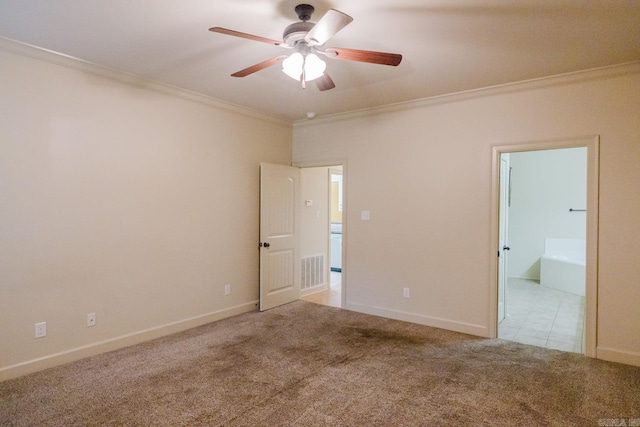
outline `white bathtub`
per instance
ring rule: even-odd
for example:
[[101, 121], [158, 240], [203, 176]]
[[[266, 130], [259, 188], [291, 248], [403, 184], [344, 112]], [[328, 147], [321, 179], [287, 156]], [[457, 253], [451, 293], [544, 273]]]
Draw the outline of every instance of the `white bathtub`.
[[545, 252], [541, 259], [540, 284], [543, 286], [556, 289], [585, 297], [586, 240], [582, 239], [573, 239], [545, 238]]

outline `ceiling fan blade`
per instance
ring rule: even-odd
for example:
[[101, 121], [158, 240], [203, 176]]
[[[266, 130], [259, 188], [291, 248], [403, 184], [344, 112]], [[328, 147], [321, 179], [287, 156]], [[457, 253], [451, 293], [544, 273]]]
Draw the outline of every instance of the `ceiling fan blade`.
[[305, 41], [311, 46], [318, 45], [322, 45], [347, 25], [353, 21], [352, 17], [334, 9], [330, 9], [314, 26], [305, 37]]
[[283, 42], [275, 40], [254, 35], [237, 31], [224, 28], [220, 27], [213, 27], [208, 30], [210, 31], [228, 35], [247, 39], [251, 40], [265, 43], [273, 45], [279, 45]]
[[251, 74], [274, 65], [281, 61], [282, 59], [287, 57], [287, 55], [279, 55], [281, 56], [274, 57], [239, 71], [230, 75], [236, 77], [244, 77]]
[[334, 59], [355, 61], [372, 63], [377, 64], [395, 66], [399, 65], [402, 59], [402, 55], [398, 54], [372, 51], [343, 48], [332, 48], [334, 47], [325, 49], [327, 56]]
[[326, 72], [325, 74], [317, 79], [316, 80], [316, 84], [318, 88], [320, 91], [324, 91], [329, 90], [335, 88], [335, 85], [333, 81]]

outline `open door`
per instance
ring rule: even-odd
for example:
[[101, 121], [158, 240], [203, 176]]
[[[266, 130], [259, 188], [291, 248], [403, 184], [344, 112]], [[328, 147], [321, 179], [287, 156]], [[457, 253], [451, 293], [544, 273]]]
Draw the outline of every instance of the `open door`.
[[498, 324], [507, 316], [507, 294], [506, 290], [507, 282], [508, 252], [509, 250], [507, 234], [508, 228], [508, 209], [510, 202], [510, 174], [509, 153], [502, 153], [500, 157], [500, 192], [499, 201], [500, 205], [499, 212], [499, 244], [497, 249], [498, 255]]
[[261, 163], [260, 200], [260, 310], [263, 311], [297, 300], [299, 296], [299, 234], [298, 213], [299, 169], [294, 167], [265, 163]]

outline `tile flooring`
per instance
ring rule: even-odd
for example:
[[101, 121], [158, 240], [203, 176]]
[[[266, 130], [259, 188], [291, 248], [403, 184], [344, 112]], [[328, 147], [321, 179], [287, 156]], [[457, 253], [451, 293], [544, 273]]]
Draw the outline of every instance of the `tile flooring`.
[[509, 278], [507, 289], [507, 317], [499, 324], [498, 333], [499, 338], [542, 347], [578, 353], [582, 353], [584, 317], [584, 297], [540, 286], [536, 281], [523, 279]]
[[302, 300], [328, 306], [337, 307], [341, 307], [341, 295], [342, 291], [341, 286], [341, 273], [337, 272], [331, 271], [331, 284], [329, 289], [311, 294], [301, 298]]

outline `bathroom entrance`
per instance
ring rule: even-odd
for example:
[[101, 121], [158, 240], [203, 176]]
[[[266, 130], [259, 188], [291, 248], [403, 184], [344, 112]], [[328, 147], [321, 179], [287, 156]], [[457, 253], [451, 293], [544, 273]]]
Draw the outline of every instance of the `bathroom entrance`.
[[494, 171], [496, 175], [494, 192], [497, 208], [494, 224], [495, 233], [494, 240], [497, 247], [495, 316], [497, 337], [526, 344], [566, 351], [595, 354], [595, 276], [586, 274], [595, 268], [594, 218], [597, 214], [597, 173], [597, 138], [593, 139], [538, 143], [495, 148]]

